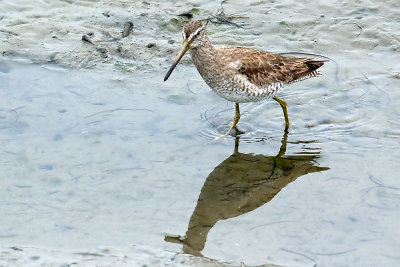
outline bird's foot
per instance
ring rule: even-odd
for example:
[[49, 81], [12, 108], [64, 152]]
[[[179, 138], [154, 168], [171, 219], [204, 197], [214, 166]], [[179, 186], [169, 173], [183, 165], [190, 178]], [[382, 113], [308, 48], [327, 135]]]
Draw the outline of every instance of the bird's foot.
[[246, 132], [244, 132], [240, 130], [236, 127], [234, 128], [235, 132], [235, 137], [241, 135], [245, 133]]
[[223, 135], [218, 136], [214, 138], [215, 141], [218, 140], [223, 137], [228, 136], [231, 132], [233, 129], [235, 132], [233, 136], [235, 137], [243, 134], [246, 132], [240, 131], [235, 125], [234, 127], [230, 127], [230, 129]]

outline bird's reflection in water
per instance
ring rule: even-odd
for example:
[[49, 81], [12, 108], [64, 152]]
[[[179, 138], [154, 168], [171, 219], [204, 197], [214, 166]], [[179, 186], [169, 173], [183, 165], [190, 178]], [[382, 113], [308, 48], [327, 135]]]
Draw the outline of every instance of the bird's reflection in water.
[[235, 217], [251, 211], [263, 205], [268, 202], [288, 184], [299, 177], [309, 173], [323, 171], [330, 168], [316, 166], [316, 161], [319, 157], [319, 151], [315, 151], [311, 154], [285, 156], [287, 141], [287, 132], [285, 131], [279, 153], [275, 156], [245, 154], [238, 152], [239, 144], [239, 137], [236, 137], [234, 153], [228, 158], [218, 165], [208, 176], [201, 191], [196, 207], [190, 219], [188, 229], [184, 237], [180, 236], [166, 236], [165, 239], [168, 242], [178, 243], [183, 245], [183, 252], [199, 256], [205, 245], [208, 233], [215, 224], [219, 221]]

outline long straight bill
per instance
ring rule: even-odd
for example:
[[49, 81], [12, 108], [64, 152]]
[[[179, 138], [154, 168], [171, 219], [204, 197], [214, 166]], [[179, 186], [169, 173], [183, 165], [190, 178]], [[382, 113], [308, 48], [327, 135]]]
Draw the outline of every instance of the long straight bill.
[[182, 47], [174, 61], [172, 65], [169, 69], [164, 78], [164, 82], [168, 79], [172, 72], [175, 68], [176, 66], [184, 55], [189, 49], [190, 48], [189, 43], [185, 40]]

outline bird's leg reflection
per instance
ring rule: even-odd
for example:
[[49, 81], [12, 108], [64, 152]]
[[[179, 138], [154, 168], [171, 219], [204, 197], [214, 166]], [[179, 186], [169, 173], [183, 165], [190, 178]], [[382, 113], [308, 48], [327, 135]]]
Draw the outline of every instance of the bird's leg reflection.
[[183, 252], [195, 255], [200, 256], [206, 242], [208, 233], [218, 221], [236, 217], [251, 211], [263, 205], [271, 200], [285, 186], [299, 177], [312, 172], [319, 172], [330, 168], [316, 166], [316, 162], [319, 157], [320, 152], [315, 150], [313, 154], [308, 154], [285, 156], [287, 144], [288, 132], [285, 131], [282, 138], [280, 150], [277, 155], [273, 156], [248, 154], [239, 153], [240, 136], [236, 136], [235, 143], [234, 153], [229, 157], [218, 165], [208, 176], [200, 193], [197, 204], [189, 222], [188, 229], [184, 237], [178, 236], [166, 236], [165, 241], [183, 244]]
[[276, 157], [280, 157], [284, 155], [286, 153], [287, 143], [288, 131], [289, 130], [285, 129], [283, 137], [281, 142], [281, 146], [279, 152]]

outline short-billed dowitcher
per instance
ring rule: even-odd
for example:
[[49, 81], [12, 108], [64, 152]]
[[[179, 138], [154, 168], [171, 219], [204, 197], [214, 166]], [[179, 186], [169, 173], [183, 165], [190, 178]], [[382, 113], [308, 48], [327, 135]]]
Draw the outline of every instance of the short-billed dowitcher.
[[183, 45], [172, 65], [165, 76], [164, 81], [167, 80], [178, 63], [185, 53], [189, 50], [193, 61], [198, 71], [207, 84], [220, 96], [235, 103], [236, 112], [233, 123], [225, 135], [228, 135], [233, 128], [237, 130], [236, 126], [240, 118], [239, 103], [254, 102], [271, 97], [279, 103], [283, 110], [285, 121], [285, 131], [289, 126], [289, 121], [286, 102], [275, 96], [281, 91], [284, 84], [288, 84], [308, 78], [319, 76], [320, 72], [316, 70], [323, 65], [325, 61], [308, 58], [286, 57], [276, 54], [243, 47], [232, 47], [226, 46], [214, 47], [206, 35], [205, 27], [201, 21], [192, 21], [183, 27]]

